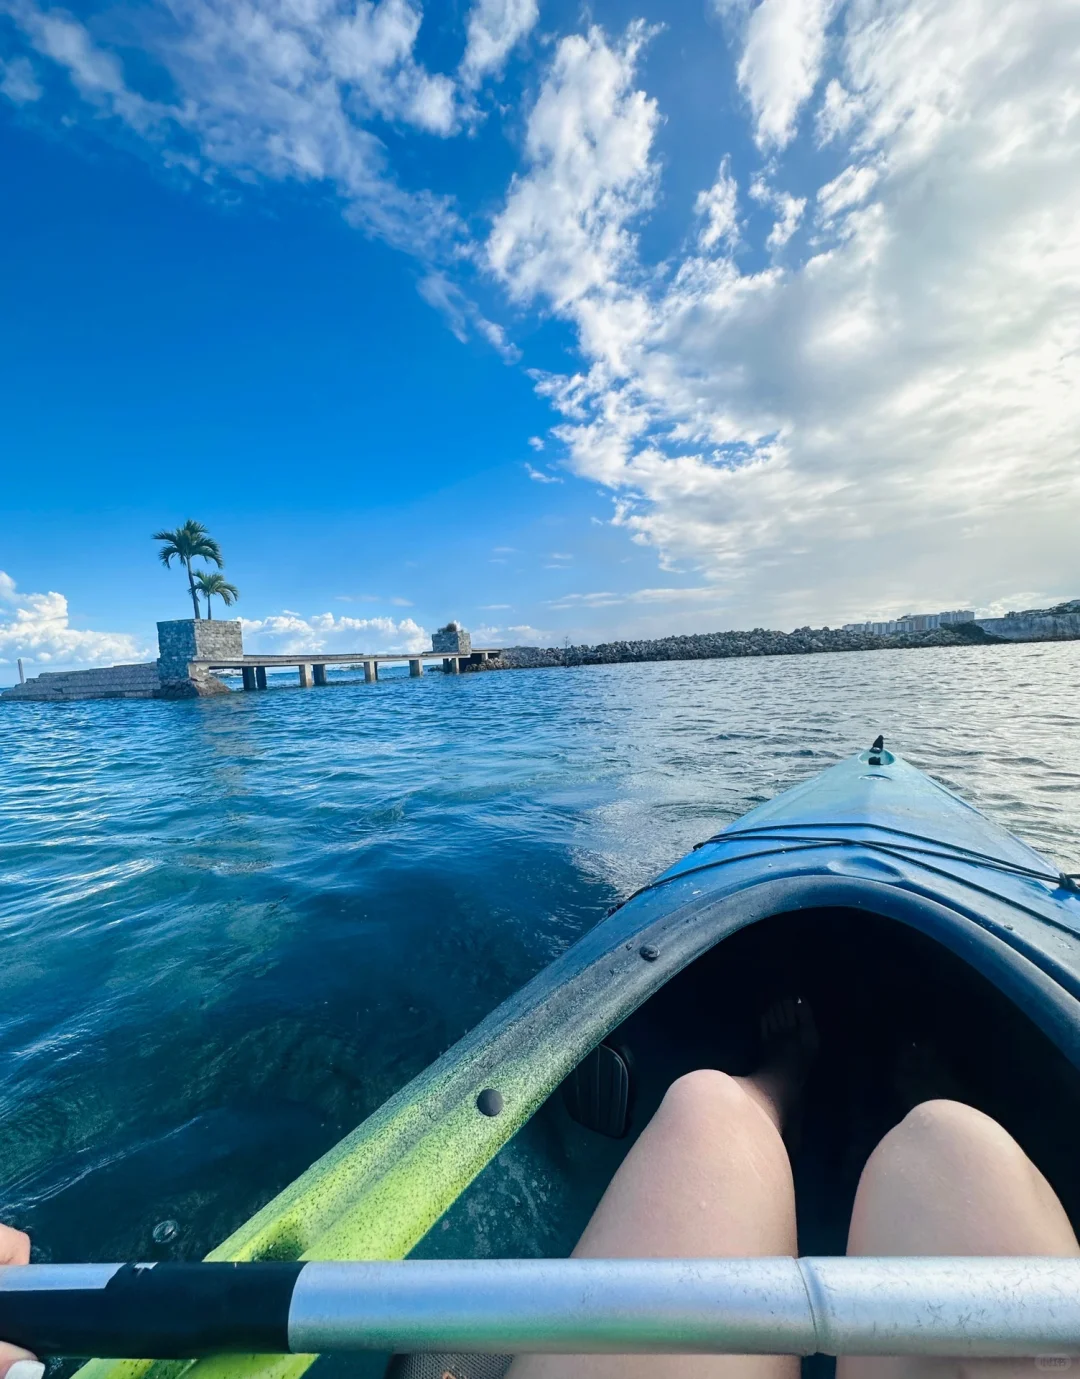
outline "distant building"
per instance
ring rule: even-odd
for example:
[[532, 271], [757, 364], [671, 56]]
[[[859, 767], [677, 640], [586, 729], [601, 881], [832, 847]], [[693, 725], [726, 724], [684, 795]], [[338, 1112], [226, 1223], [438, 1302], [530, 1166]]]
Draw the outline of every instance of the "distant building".
[[845, 624], [842, 630], [852, 632], [866, 632], [881, 636], [930, 631], [943, 627], [975, 622], [975, 612], [966, 610], [954, 610], [933, 614], [907, 614], [898, 619], [885, 621], [873, 621]]

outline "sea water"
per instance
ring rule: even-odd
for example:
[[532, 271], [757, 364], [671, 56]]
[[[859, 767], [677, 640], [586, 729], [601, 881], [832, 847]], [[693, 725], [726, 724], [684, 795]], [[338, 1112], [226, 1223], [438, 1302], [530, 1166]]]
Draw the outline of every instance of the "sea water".
[[271, 677], [272, 690], [184, 702], [117, 701], [0, 706], [0, 1217], [31, 1231], [40, 1259], [102, 1260], [162, 1257], [154, 1226], [175, 1221], [170, 1257], [199, 1257], [632, 890], [741, 813], [885, 734], [888, 744], [1070, 871], [1080, 869], [1080, 643], [589, 667], [383, 680], [299, 690], [289, 677]]

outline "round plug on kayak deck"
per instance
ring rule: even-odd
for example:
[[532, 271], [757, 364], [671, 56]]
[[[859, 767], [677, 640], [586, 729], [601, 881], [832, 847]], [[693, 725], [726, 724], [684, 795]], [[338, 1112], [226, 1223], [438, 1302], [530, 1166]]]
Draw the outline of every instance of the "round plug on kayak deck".
[[487, 1088], [480, 1092], [476, 1101], [477, 1109], [486, 1116], [493, 1117], [501, 1113], [504, 1105], [504, 1099], [501, 1092], [493, 1088]]

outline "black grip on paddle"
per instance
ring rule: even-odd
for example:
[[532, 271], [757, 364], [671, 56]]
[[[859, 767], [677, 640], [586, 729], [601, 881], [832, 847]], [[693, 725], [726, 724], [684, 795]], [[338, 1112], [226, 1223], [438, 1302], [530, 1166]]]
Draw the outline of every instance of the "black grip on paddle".
[[42, 1356], [99, 1356], [111, 1358], [190, 1358], [221, 1352], [288, 1354], [288, 1321], [292, 1293], [303, 1262], [255, 1263], [166, 1263], [122, 1266], [102, 1288], [67, 1289], [0, 1288], [0, 1338]]

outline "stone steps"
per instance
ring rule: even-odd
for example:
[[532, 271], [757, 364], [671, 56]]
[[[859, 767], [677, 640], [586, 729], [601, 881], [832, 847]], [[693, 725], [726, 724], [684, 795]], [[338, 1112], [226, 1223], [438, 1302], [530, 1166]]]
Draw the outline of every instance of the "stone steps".
[[160, 683], [157, 661], [147, 663], [133, 664], [66, 672], [46, 672], [7, 689], [0, 696], [3, 700], [48, 701], [111, 698], [153, 698], [158, 694]]

